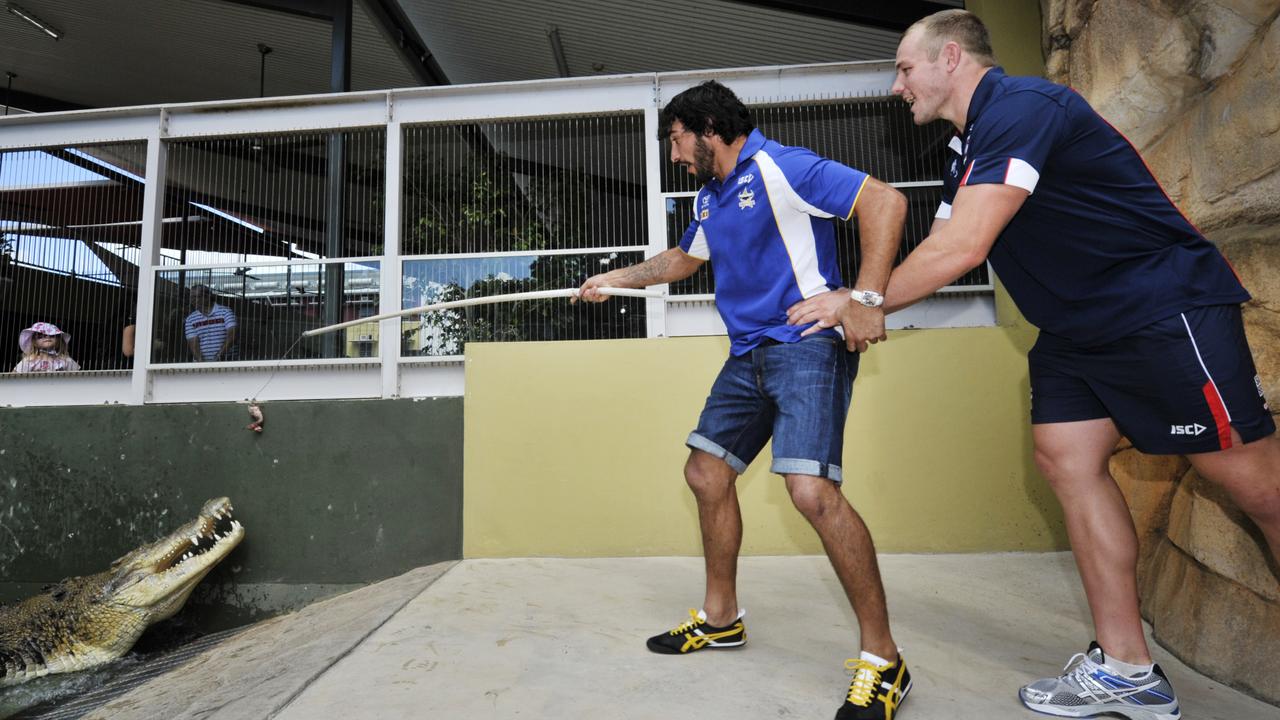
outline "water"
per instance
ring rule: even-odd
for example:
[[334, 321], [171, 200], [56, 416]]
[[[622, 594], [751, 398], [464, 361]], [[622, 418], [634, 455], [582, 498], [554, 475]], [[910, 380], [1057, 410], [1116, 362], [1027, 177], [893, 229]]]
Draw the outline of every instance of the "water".
[[178, 617], [155, 626], [144, 633], [129, 654], [104, 666], [76, 673], [49, 675], [23, 684], [0, 690], [0, 720], [73, 720], [80, 717], [202, 653], [243, 629], [238, 628], [202, 636], [195, 628]]

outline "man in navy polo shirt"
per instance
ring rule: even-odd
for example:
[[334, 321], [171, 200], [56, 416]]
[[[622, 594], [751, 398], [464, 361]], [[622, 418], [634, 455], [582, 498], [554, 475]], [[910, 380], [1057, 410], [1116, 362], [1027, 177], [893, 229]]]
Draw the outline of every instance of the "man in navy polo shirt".
[[[671, 141], [671, 159], [705, 183], [695, 199], [694, 217], [679, 245], [636, 265], [591, 277], [580, 287], [582, 300], [603, 301], [599, 287], [641, 287], [684, 279], [709, 259], [715, 272], [717, 306], [731, 337], [730, 355], [715, 382], [693, 434], [684, 475], [697, 500], [705, 556], [706, 590], [703, 608], [685, 622], [648, 640], [650, 651], [667, 654], [740, 647], [746, 642], [743, 614], [736, 597], [736, 564], [743, 529], [734, 482], [770, 438], [773, 442], [772, 471], [783, 476], [792, 501], [816, 530], [860, 622], [861, 654], [846, 664], [855, 675], [836, 718], [891, 720], [910, 688], [910, 678], [891, 634], [873, 543], [864, 522], [840, 492], [843, 432], [860, 352], [885, 337], [881, 297], [902, 235], [907, 203], [899, 192], [861, 172], [798, 148], [780, 146], [755, 130], [748, 110], [729, 89], [713, 80], [676, 95], [661, 113], [660, 136]], [[833, 217], [848, 219], [858, 214], [862, 260], [854, 290], [844, 289], [836, 263]], [[787, 308], [807, 299], [833, 319], [788, 324]]]
[[1070, 663], [1062, 676], [1036, 681], [1021, 689], [1022, 702], [1035, 711], [1073, 717], [1115, 712], [1137, 720], [1177, 720], [1181, 710], [1166, 677], [1153, 662], [1142, 631], [1136, 584], [1137, 539], [1126, 503], [1108, 469], [1108, 460], [1122, 433], [1143, 453], [1186, 455], [1200, 475], [1221, 485], [1261, 529], [1274, 555], [1280, 558], [1280, 444], [1244, 334], [1239, 305], [1249, 297], [1225, 259], [1174, 207], [1132, 146], [1074, 91], [1038, 78], [1009, 77], [995, 64], [985, 26], [969, 12], [951, 9], [928, 17], [909, 28], [898, 47], [895, 92], [906, 100], [918, 125], [943, 118], [958, 128], [942, 204], [928, 238], [893, 272], [886, 303], [892, 310], [922, 299], [988, 258], [1020, 310], [1042, 331], [1029, 356], [1035, 460], [1060, 500], [1095, 625], [1096, 642]]

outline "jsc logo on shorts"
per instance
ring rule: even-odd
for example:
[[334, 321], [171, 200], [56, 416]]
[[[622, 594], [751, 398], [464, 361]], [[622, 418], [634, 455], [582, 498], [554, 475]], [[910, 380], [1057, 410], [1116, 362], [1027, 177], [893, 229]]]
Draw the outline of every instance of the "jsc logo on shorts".
[[1172, 425], [1170, 435], [1193, 435], [1197, 436], [1204, 432], [1207, 427], [1196, 423], [1184, 425]]

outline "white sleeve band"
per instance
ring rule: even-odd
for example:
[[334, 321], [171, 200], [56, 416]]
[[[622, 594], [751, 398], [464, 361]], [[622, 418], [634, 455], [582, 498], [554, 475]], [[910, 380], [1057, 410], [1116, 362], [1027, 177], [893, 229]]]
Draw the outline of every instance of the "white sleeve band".
[[1005, 178], [1004, 184], [1015, 186], [1026, 190], [1029, 194], [1033, 193], [1038, 182], [1039, 174], [1030, 164], [1017, 158], [1010, 158]]
[[703, 260], [710, 260], [710, 252], [705, 233], [701, 225], [699, 225], [691, 242], [689, 250], [686, 252], [691, 256]]

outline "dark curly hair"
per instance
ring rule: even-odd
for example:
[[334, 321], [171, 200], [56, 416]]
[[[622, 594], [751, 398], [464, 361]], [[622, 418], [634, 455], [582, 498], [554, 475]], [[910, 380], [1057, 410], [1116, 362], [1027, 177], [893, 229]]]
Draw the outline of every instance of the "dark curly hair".
[[715, 80], [710, 80], [675, 95], [660, 112], [658, 138], [663, 141], [668, 137], [674, 121], [679, 120], [686, 129], [700, 136], [709, 131], [714, 132], [726, 143], [732, 143], [739, 137], [749, 134], [755, 128], [750, 112], [733, 91]]

